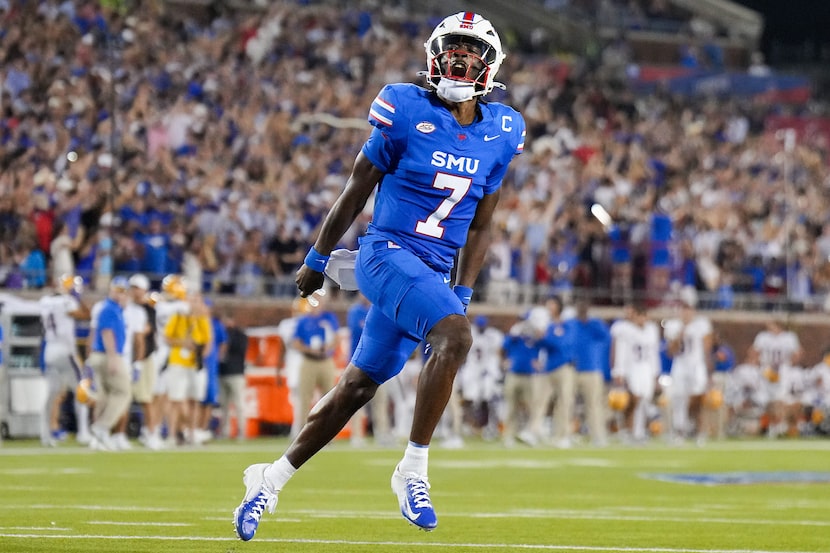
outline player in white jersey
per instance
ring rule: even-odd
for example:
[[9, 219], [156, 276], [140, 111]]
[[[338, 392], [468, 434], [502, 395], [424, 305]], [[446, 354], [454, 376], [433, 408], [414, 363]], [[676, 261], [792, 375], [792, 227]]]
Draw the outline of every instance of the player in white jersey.
[[661, 368], [660, 355], [660, 332], [657, 324], [649, 319], [645, 304], [636, 304], [629, 310], [625, 319], [618, 320], [611, 325], [610, 332], [612, 340], [611, 353], [612, 376], [618, 385], [625, 385], [631, 396], [626, 412], [626, 425], [636, 443], [646, 440], [647, 409], [653, 400]]
[[[56, 280], [54, 293], [41, 297], [39, 303], [43, 332], [45, 373], [49, 386], [49, 393], [44, 413], [41, 419], [41, 443], [46, 446], [53, 446], [65, 438], [65, 433], [59, 423], [59, 409], [68, 391], [73, 390], [81, 377], [81, 365], [78, 354], [75, 321], [89, 318], [90, 314], [89, 308], [79, 299], [82, 289], [82, 279], [73, 275], [65, 275]], [[79, 421], [79, 430], [85, 430], [82, 412], [76, 414]]]
[[[796, 436], [801, 434], [803, 417], [805, 405], [803, 401], [807, 387], [811, 369], [807, 369], [799, 365], [785, 365], [780, 370], [780, 384], [783, 391], [783, 424], [780, 429], [789, 436]], [[776, 403], [772, 401], [771, 406]]]
[[711, 349], [714, 337], [711, 321], [696, 311], [697, 295], [692, 287], [682, 289], [680, 297], [681, 303], [679, 317], [664, 322], [664, 335], [668, 343], [668, 350], [672, 358], [670, 399], [672, 406], [672, 430], [675, 436], [682, 438], [692, 434], [692, 422], [699, 441], [703, 439], [702, 408], [703, 397], [710, 384], [712, 369]]
[[765, 329], [757, 334], [753, 342], [753, 348], [758, 352], [760, 365], [767, 386], [769, 425], [767, 434], [771, 437], [776, 437], [787, 430], [786, 413], [786, 408], [796, 376], [792, 374], [791, 368], [799, 364], [802, 356], [802, 349], [797, 335], [792, 330], [786, 330], [780, 321], [769, 320]]
[[164, 329], [174, 314], [189, 312], [189, 305], [186, 300], [187, 290], [183, 278], [179, 275], [170, 274], [162, 280], [161, 293], [158, 297], [155, 305], [156, 317], [156, 349], [153, 356], [153, 367], [156, 372], [155, 385], [153, 392], [152, 413], [151, 424], [155, 425], [147, 428], [148, 438], [152, 437], [153, 442], [157, 444], [161, 439], [162, 420], [166, 419], [167, 401], [167, 390], [165, 372], [170, 351], [170, 347], [164, 335]]
[[472, 337], [472, 345], [465, 362], [457, 376], [463, 400], [470, 405], [477, 430], [487, 437], [496, 438], [498, 424], [496, 407], [498, 399], [501, 395], [500, 384], [502, 380], [501, 359], [501, 347], [504, 341], [504, 333], [490, 325], [487, 317], [480, 315], [475, 317], [471, 327]]
[[726, 380], [724, 398], [729, 413], [727, 426], [729, 435], [756, 435], [760, 430], [760, 420], [767, 408], [767, 389], [764, 384], [758, 359], [758, 351], [750, 347], [744, 361], [736, 366], [728, 375]]
[[813, 366], [808, 372], [805, 378], [805, 391], [802, 398], [803, 403], [806, 409], [807, 419], [814, 427], [818, 426], [826, 419], [830, 405], [830, 349], [825, 349], [822, 361]]

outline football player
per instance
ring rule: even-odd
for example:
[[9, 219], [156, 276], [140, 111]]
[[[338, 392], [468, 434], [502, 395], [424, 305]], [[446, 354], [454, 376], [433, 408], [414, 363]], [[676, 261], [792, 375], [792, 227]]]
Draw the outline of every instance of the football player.
[[[406, 84], [390, 84], [383, 88], [372, 103], [368, 118], [374, 129], [355, 160], [347, 185], [328, 213], [296, 279], [301, 295], [307, 297], [322, 288], [329, 256], [376, 190], [373, 214], [367, 233], [360, 240], [355, 273], [358, 288], [372, 303], [359, 346], [335, 388], [317, 403], [303, 428], [282, 457], [274, 463], [254, 464], [245, 471], [245, 497], [233, 515], [237, 535], [244, 540], [253, 538], [264, 510], [274, 510], [279, 492], [297, 470], [336, 435], [358, 409], [371, 399], [378, 386], [396, 375], [422, 339], [428, 342], [432, 350], [422, 370], [409, 444], [390, 481], [404, 519], [421, 528], [432, 531], [438, 524], [429, 493], [428, 454], [433, 433], [451, 394], [455, 375], [473, 342], [466, 311], [491, 238], [491, 221], [505, 173], [512, 158], [524, 149], [525, 123], [520, 113], [505, 105], [481, 99], [499, 85], [494, 79], [505, 56], [497, 32], [486, 18], [472, 12], [461, 12], [441, 20], [425, 44], [427, 88]], [[455, 287], [450, 285], [456, 256]]]
[[686, 287], [681, 290], [678, 316], [664, 322], [664, 335], [668, 343], [668, 352], [672, 358], [671, 371], [671, 391], [670, 396], [672, 419], [672, 430], [675, 438], [683, 439], [695, 433], [700, 444], [705, 440], [704, 427], [702, 417], [702, 404], [705, 391], [711, 387], [712, 359], [713, 328], [710, 320], [697, 312], [697, 294], [694, 288]]
[[[155, 343], [156, 347], [153, 357], [153, 368], [156, 372], [155, 383], [151, 408], [152, 417], [148, 419], [147, 434], [147, 440], [151, 440], [154, 445], [162, 444], [162, 422], [168, 418], [166, 370], [170, 353], [170, 346], [164, 334], [165, 326], [175, 314], [187, 314], [190, 309], [187, 299], [187, 289], [184, 279], [179, 275], [171, 274], [164, 277], [161, 286], [161, 294], [155, 296], [156, 336]], [[175, 436], [168, 436], [167, 445], [175, 443]]]
[[[793, 367], [799, 364], [802, 354], [802, 350], [799, 339], [795, 332], [785, 329], [781, 322], [774, 319], [767, 322], [766, 328], [757, 334], [753, 342], [753, 348], [758, 352], [760, 365], [767, 389], [769, 425], [767, 430], [770, 437], [777, 437], [787, 431], [786, 412], [786, 405], [791, 392], [788, 388], [790, 383], [795, 377], [788, 374], [793, 371]], [[787, 373], [786, 377], [782, 378]]]
[[[60, 407], [70, 389], [74, 390], [77, 383], [82, 377], [76, 339], [76, 320], [88, 320], [90, 316], [90, 309], [81, 299], [83, 280], [75, 275], [63, 275], [56, 280], [54, 293], [41, 297], [39, 301], [40, 312], [43, 331], [45, 375], [48, 381], [49, 392], [44, 415], [41, 419], [41, 443], [46, 446], [54, 446], [65, 438], [65, 431], [60, 427], [59, 418]], [[80, 431], [84, 425], [84, 414], [76, 411]]]
[[611, 353], [612, 375], [617, 385], [624, 386], [630, 393], [629, 401], [625, 406], [625, 424], [634, 442], [642, 442], [646, 440], [647, 409], [653, 400], [661, 367], [659, 352], [660, 348], [660, 333], [658, 325], [649, 319], [645, 303], [637, 303], [627, 309], [627, 317], [613, 323], [609, 329], [612, 338]]

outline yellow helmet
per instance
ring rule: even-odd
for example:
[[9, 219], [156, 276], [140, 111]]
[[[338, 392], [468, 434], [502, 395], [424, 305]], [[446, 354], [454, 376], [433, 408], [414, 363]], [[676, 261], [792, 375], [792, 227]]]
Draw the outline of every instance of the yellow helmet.
[[628, 407], [630, 399], [629, 394], [626, 390], [619, 388], [614, 388], [608, 392], [608, 404], [611, 409], [615, 411], [623, 411]]
[[83, 289], [83, 279], [79, 276], [71, 274], [63, 274], [59, 279], [59, 288], [61, 292], [66, 293], [74, 292], [77, 293], [81, 293]]
[[710, 409], [719, 409], [723, 404], [724, 399], [723, 394], [720, 390], [712, 388], [714, 389], [710, 389], [705, 393], [703, 401], [705, 406]]
[[88, 404], [93, 403], [96, 399], [96, 393], [94, 389], [94, 385], [89, 377], [81, 379], [76, 387], [75, 396], [78, 401], [83, 404]]
[[172, 274], [166, 276], [162, 281], [161, 288], [164, 293], [170, 297], [180, 300], [184, 300], [187, 295], [187, 289], [184, 281], [180, 275]]

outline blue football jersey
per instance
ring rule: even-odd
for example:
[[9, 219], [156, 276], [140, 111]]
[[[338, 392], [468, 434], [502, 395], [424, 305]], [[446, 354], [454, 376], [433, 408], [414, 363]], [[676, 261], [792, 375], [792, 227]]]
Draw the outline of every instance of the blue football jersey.
[[437, 270], [447, 273], [451, 268], [456, 250], [463, 246], [480, 198], [498, 191], [511, 159], [524, 150], [525, 122], [518, 112], [504, 104], [479, 102], [481, 117], [469, 126], [462, 126], [432, 92], [412, 84], [393, 84], [385, 86], [372, 103], [368, 119], [375, 128], [361, 151], [374, 165], [385, 173], [376, 194], [373, 219], [368, 230], [366, 240], [389, 240], [412, 251], [427, 264]]

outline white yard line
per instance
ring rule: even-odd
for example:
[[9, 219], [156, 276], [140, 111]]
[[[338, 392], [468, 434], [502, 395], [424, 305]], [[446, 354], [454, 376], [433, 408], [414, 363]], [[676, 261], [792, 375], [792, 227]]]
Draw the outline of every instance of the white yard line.
[[[376, 547], [381, 551], [385, 551], [392, 547], [403, 547], [417, 545], [418, 548], [463, 549], [494, 549], [498, 551], [517, 550], [602, 552], [613, 553], [774, 553], [827, 553], [827, 551], [806, 551], [739, 549], [708, 549], [661, 547], [626, 547], [547, 544], [499, 543], [447, 543], [443, 542], [419, 543], [396, 541], [334, 540], [316, 539], [256, 538], [257, 542], [301, 545], [308, 544], [345, 546], [367, 546]], [[235, 537], [160, 536], [104, 535], [72, 535], [8, 534], [0, 533], [0, 538], [31, 539], [59, 539], [117, 541], [121, 540], [140, 541], [220, 542], [239, 542]]]
[[[652, 523], [659, 522], [673, 522], [705, 524], [722, 524], [758, 526], [787, 526], [830, 527], [830, 520], [792, 519], [793, 520], [702, 516], [656, 516], [621, 514], [608, 509], [589, 509], [585, 510], [563, 509], [528, 509], [503, 512], [443, 512], [442, 517], [490, 519], [543, 519], [623, 521]], [[400, 518], [400, 514], [393, 510], [383, 511], [371, 511], [302, 509], [281, 512], [288, 517], [303, 517], [311, 519], [343, 518], [352, 519], [368, 519], [383, 520]], [[155, 507], [93, 505], [63, 505], [41, 504], [32, 505], [0, 504], [0, 510], [45, 509], [65, 509], [95, 511], [138, 512], [170, 512], [183, 513], [182, 509]], [[232, 509], [227, 509], [229, 521]], [[197, 508], [186, 512], [201, 512]], [[155, 523], [147, 521], [148, 526]]]
[[150, 521], [143, 522], [129, 521], [105, 521], [88, 521], [84, 524], [93, 525], [127, 526], [147, 526], [170, 527], [187, 527], [194, 525], [190, 523], [164, 522]]
[[72, 529], [63, 527], [51, 526], [8, 526], [4, 527], [0, 527], [0, 532], [9, 531], [69, 531]]
[[45, 474], [52, 475], [84, 475], [93, 473], [92, 469], [84, 468], [64, 467], [62, 468], [28, 467], [26, 468], [22, 468], [6, 469], [0, 470], [0, 475], [21, 476], [41, 475]]
[[29, 510], [33, 509], [42, 510], [63, 509], [97, 511], [115, 511], [138, 512], [180, 512], [182, 509], [169, 507], [152, 507], [130, 506], [75, 504], [77, 505], [57, 504], [10, 504], [0, 503], [0, 510]]

